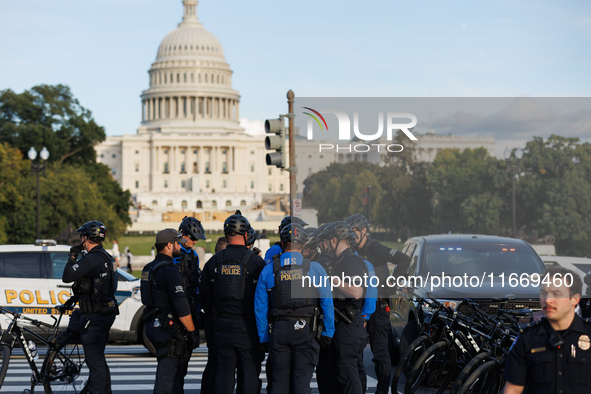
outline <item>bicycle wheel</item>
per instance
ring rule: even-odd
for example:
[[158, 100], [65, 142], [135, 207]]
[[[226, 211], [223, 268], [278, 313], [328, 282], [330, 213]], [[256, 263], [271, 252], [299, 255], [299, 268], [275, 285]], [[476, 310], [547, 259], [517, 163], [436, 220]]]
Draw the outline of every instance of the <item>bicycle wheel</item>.
[[9, 346], [2, 344], [4, 345], [0, 345], [0, 387], [1, 389], [4, 379], [5, 379], [8, 367], [11, 354], [11, 350]]
[[436, 394], [440, 394], [445, 390], [451, 379], [455, 371], [456, 363], [456, 355], [455, 348], [446, 341], [440, 341], [428, 348], [417, 360], [411, 371], [405, 386], [405, 394], [433, 393], [436, 388]]
[[462, 370], [455, 380], [454, 384], [449, 394], [457, 394], [460, 388], [466, 380], [478, 367], [484, 363], [489, 360], [489, 354], [485, 352], [476, 355]]
[[[400, 358], [399, 363], [393, 375], [393, 379], [391, 385], [393, 393], [397, 393], [398, 389], [404, 390], [404, 383], [416, 361], [430, 345], [430, 337], [423, 335], [415, 339]], [[400, 378], [404, 373], [404, 378], [400, 382]]]
[[62, 393], [66, 394], [71, 393], [88, 393], [88, 378], [89, 372], [85, 361], [85, 357], [82, 345], [71, 339], [72, 338], [68, 338], [59, 344], [57, 348], [50, 351], [46, 357], [42, 369], [45, 378], [44, 384], [45, 393]]
[[465, 382], [459, 390], [457, 394], [495, 394], [499, 393], [502, 387], [499, 364], [496, 360], [492, 360], [485, 363], [479, 367], [467, 378]]

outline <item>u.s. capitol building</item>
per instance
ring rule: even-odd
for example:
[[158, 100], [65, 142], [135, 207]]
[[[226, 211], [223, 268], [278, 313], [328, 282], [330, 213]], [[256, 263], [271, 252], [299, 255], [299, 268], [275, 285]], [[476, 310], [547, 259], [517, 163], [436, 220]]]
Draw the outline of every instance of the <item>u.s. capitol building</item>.
[[202, 26], [197, 15], [197, 0], [183, 0], [184, 14], [181, 24], [163, 39], [158, 49], [156, 58], [149, 70], [149, 87], [141, 93], [141, 123], [136, 134], [109, 137], [96, 148], [98, 160], [111, 168], [114, 179], [118, 181], [124, 190], [129, 189], [139, 211], [137, 221], [158, 221], [164, 212], [179, 211], [194, 212], [206, 220], [201, 214], [216, 212], [229, 212], [235, 209], [247, 209], [261, 203], [265, 194], [287, 194], [289, 190], [289, 174], [265, 165], [264, 137], [247, 135], [239, 122], [240, 95], [232, 86], [232, 71], [225, 59], [223, 48], [217, 38]]

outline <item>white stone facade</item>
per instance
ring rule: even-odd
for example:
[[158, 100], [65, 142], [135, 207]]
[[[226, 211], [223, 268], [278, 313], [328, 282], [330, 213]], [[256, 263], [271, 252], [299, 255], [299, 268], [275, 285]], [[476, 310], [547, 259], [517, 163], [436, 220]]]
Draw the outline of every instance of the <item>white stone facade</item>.
[[114, 177], [124, 190], [129, 190], [139, 209], [136, 221], [157, 221], [158, 213], [177, 211], [197, 212], [232, 211], [238, 208], [246, 209], [262, 202], [264, 194], [289, 194], [289, 174], [265, 165], [264, 136], [247, 136], [239, 123], [239, 93], [231, 87], [232, 70], [226, 62], [222, 46], [214, 35], [203, 28], [197, 17], [197, 0], [183, 0], [184, 16], [178, 27], [164, 38], [158, 50], [157, 57], [149, 71], [149, 88], [141, 93], [141, 124], [135, 135], [112, 136], [96, 147], [98, 161], [110, 167]]

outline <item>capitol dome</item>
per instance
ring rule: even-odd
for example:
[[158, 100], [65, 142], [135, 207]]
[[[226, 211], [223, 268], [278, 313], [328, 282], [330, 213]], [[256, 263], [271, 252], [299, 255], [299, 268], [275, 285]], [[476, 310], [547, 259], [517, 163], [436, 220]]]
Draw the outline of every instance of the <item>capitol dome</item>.
[[[163, 39], [158, 49], [156, 58], [149, 71], [150, 88], [142, 92], [142, 124], [151, 128], [157, 128], [174, 125], [187, 127], [202, 120], [212, 122], [231, 122], [234, 129], [238, 122], [239, 93], [232, 89], [232, 71], [226, 61], [222, 46], [218, 39], [200, 23], [197, 14], [197, 0], [183, 0], [183, 18], [176, 28]], [[199, 125], [206, 125], [203, 121]]]

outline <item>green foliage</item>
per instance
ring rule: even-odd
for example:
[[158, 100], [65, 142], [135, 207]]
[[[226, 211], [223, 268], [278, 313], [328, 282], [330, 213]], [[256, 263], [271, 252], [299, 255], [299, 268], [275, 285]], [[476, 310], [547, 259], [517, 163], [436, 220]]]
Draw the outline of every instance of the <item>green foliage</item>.
[[8, 220], [5, 213], [13, 210], [16, 205], [22, 202], [23, 198], [18, 189], [21, 181], [21, 175], [29, 165], [23, 161], [21, 152], [17, 149], [12, 148], [8, 143], [0, 143], [0, 244], [8, 242]]
[[469, 233], [484, 234], [499, 234], [502, 230], [499, 213], [503, 208], [503, 202], [501, 198], [488, 191], [484, 193], [476, 195], [471, 195], [461, 203], [461, 208], [465, 224]]
[[415, 235], [452, 232], [509, 235], [512, 227], [512, 178], [516, 173], [516, 223], [518, 229], [525, 229], [520, 236], [526, 236], [536, 230], [540, 237], [551, 233], [555, 236], [558, 254], [591, 256], [591, 162], [591, 143], [582, 143], [576, 138], [567, 138], [553, 135], [547, 139], [535, 137], [527, 143], [523, 158], [518, 162], [514, 157], [508, 161], [489, 156], [487, 149], [444, 149], [439, 151], [433, 163], [415, 163], [410, 152], [385, 158], [387, 165], [382, 167], [366, 163], [333, 164], [325, 170], [311, 176], [312, 194], [306, 197], [319, 212], [319, 222], [342, 220], [354, 213], [367, 213], [361, 204], [361, 188], [372, 185], [372, 208], [371, 219], [372, 229], [384, 229], [403, 239]]
[[[7, 166], [6, 177], [12, 177], [6, 180], [0, 191], [0, 242], [22, 243], [34, 241], [36, 226], [36, 177], [30, 174], [30, 161], [22, 160], [32, 145], [38, 152], [45, 146], [50, 153], [46, 174], [41, 174], [41, 210], [40, 227], [42, 236], [54, 238], [72, 223], [75, 228], [89, 220], [101, 220], [108, 227], [108, 237], [124, 233], [126, 224], [132, 224], [128, 212], [131, 204], [129, 191], [124, 191], [112, 177], [107, 166], [96, 163], [95, 145], [105, 140], [104, 128], [96, 124], [90, 111], [82, 107], [66, 85], [41, 85], [19, 94], [8, 89], [0, 93], [0, 147], [1, 184], [5, 177], [3, 148], [13, 146], [12, 150], [19, 153], [20, 167]], [[2, 203], [2, 195], [10, 196], [11, 192], [15, 197], [8, 198], [6, 203]], [[3, 227], [11, 230], [3, 232]]]
[[65, 163], [93, 165], [96, 161], [96, 154], [93, 146], [105, 140], [104, 128], [96, 124], [90, 111], [82, 107], [67, 86], [61, 85], [52, 86], [48, 85], [39, 85], [20, 94], [15, 93], [9, 89], [1, 92], [0, 99], [0, 142], [6, 142], [20, 149], [24, 156], [32, 145], [39, 152], [45, 145], [50, 153], [49, 162]]

